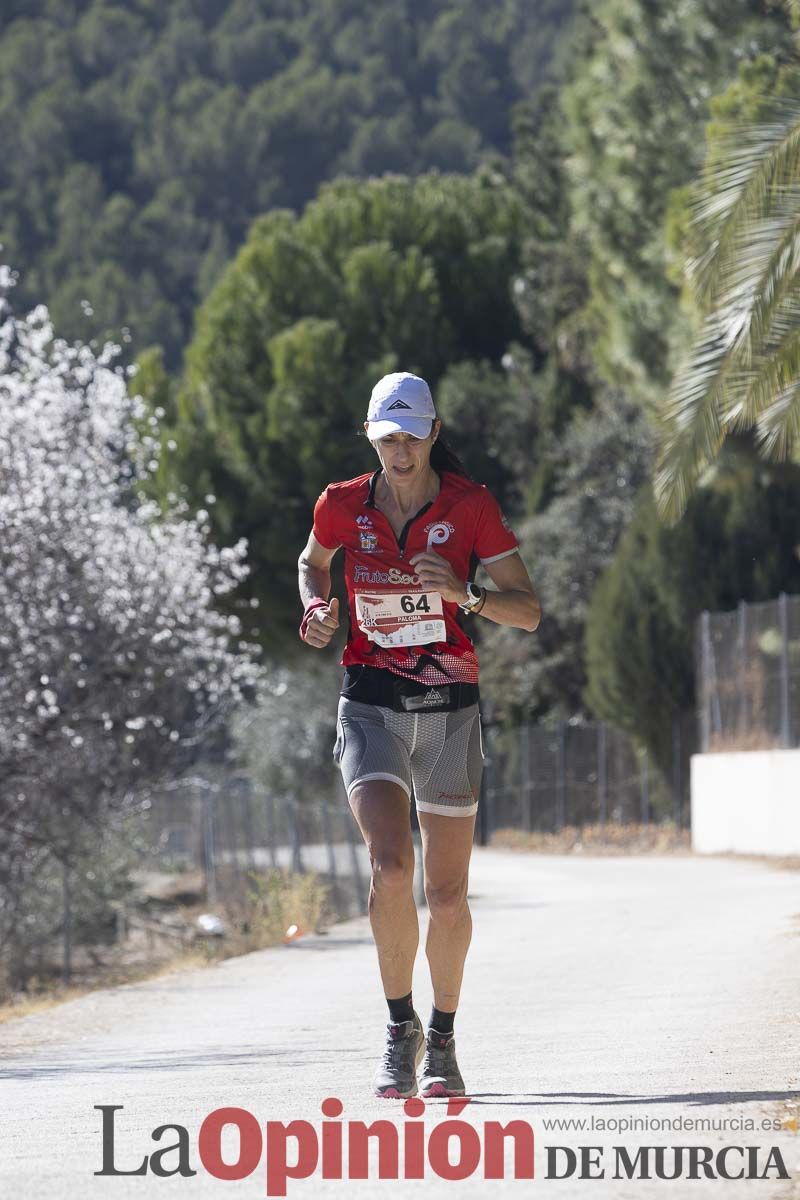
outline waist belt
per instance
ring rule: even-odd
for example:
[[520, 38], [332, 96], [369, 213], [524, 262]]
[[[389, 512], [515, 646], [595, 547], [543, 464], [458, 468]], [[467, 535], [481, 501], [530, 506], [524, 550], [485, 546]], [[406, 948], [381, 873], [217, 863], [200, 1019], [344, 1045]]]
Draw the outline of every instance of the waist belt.
[[385, 668], [374, 668], [359, 663], [346, 668], [339, 694], [349, 699], [390, 708], [399, 712], [431, 711], [435, 712], [452, 711], [478, 703], [480, 698], [478, 684], [457, 681], [441, 684], [427, 684], [401, 676]]

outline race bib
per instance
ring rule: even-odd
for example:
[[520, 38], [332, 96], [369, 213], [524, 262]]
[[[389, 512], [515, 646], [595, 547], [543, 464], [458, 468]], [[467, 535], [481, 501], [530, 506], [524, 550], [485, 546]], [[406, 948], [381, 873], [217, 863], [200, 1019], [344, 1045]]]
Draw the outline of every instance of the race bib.
[[412, 591], [403, 593], [396, 591], [355, 591], [356, 619], [359, 629], [378, 645], [390, 648], [415, 645], [447, 640], [441, 594], [437, 592]]

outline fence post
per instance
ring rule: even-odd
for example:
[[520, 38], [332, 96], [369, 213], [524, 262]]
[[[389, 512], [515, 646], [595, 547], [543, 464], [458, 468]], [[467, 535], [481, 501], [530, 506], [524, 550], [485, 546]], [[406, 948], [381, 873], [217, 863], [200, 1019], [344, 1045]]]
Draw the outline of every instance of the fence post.
[[302, 841], [297, 816], [296, 803], [292, 797], [285, 797], [286, 811], [288, 815], [292, 861], [292, 871], [301, 874], [305, 872], [305, 868], [302, 857]]
[[607, 817], [607, 734], [605, 722], [598, 723], [598, 785], [599, 819], [600, 824], [605, 824]]
[[710, 630], [710, 614], [706, 609], [701, 616], [703, 659], [704, 692], [708, 693], [709, 712], [707, 718], [705, 711], [705, 695], [703, 716], [704, 722], [702, 751], [707, 752], [709, 747], [710, 732], [712, 728], [717, 733], [721, 733], [721, 715], [717, 683], [715, 662]]
[[738, 606], [739, 691], [739, 725], [741, 734], [746, 732], [748, 726], [747, 713], [747, 684], [746, 677], [747, 655], [747, 604], [743, 599]]
[[65, 985], [70, 983], [71, 977], [72, 916], [71, 903], [71, 885], [69, 860], [66, 856], [62, 861], [63, 926], [63, 957], [62, 978]]
[[562, 720], [559, 724], [558, 767], [558, 830], [563, 829], [566, 823], [566, 723]]
[[530, 731], [528, 723], [524, 721], [520, 727], [519, 747], [520, 755], [520, 776], [522, 819], [523, 830], [530, 832], [532, 827], [531, 814], [530, 775]]
[[704, 753], [708, 751], [710, 738], [710, 722], [709, 705], [710, 701], [709, 656], [708, 648], [710, 640], [709, 628], [710, 614], [705, 610], [701, 613], [700, 620], [701, 675], [700, 684], [700, 731], [701, 749]]
[[256, 851], [256, 841], [253, 823], [253, 812], [254, 800], [252, 784], [252, 780], [247, 779], [240, 794], [240, 802], [242, 806], [242, 819], [246, 848], [246, 858], [252, 871], [258, 867]]
[[214, 827], [213, 794], [209, 791], [204, 791], [203, 796], [204, 861], [207, 901], [209, 907], [216, 905], [217, 899], [215, 864]]
[[682, 766], [681, 725], [680, 716], [676, 714], [673, 718], [673, 799], [674, 819], [677, 829], [681, 828], [682, 805]]
[[781, 665], [780, 678], [781, 700], [781, 743], [784, 748], [790, 748], [791, 744], [790, 723], [789, 653], [788, 604], [788, 598], [786, 592], [781, 592], [778, 601], [781, 638]]
[[278, 864], [276, 846], [276, 825], [274, 812], [275, 808], [275, 796], [271, 793], [265, 797], [265, 807], [266, 829], [270, 855], [271, 864], [273, 869], [277, 868]]
[[493, 807], [494, 803], [494, 791], [493, 780], [494, 774], [493, 751], [493, 738], [489, 730], [489, 723], [487, 719], [485, 725], [481, 714], [481, 741], [483, 749], [483, 763], [477, 825], [480, 845], [487, 846], [495, 823]]
[[[477, 820], [475, 824], [475, 830], [478, 846], [487, 846], [489, 839], [488, 817], [487, 810], [489, 785], [488, 774], [489, 765], [487, 719], [483, 707], [483, 703], [481, 699], [477, 708], [477, 720], [479, 720], [479, 731], [481, 742], [481, 756], [482, 760], [481, 775], [481, 789], [477, 798]], [[486, 733], [487, 737], [482, 736]]]
[[337, 874], [336, 858], [329, 807], [327, 798], [323, 797], [321, 801], [324, 834], [327, 848], [328, 866], [328, 870], [333, 879], [336, 880]]

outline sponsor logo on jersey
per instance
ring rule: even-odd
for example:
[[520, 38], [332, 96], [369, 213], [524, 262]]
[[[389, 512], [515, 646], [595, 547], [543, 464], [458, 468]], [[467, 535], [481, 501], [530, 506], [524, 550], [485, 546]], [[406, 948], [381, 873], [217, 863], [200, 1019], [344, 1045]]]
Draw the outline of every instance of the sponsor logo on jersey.
[[366, 553], [372, 553], [378, 550], [378, 536], [370, 529], [359, 528], [360, 550]]
[[435, 545], [445, 543], [449, 538], [451, 533], [455, 533], [455, 528], [450, 521], [441, 521], [430, 523], [424, 527], [424, 532], [427, 533], [427, 548], [429, 549]]
[[367, 514], [358, 514], [355, 519], [359, 535], [360, 549], [366, 553], [374, 553], [378, 548], [378, 538], [374, 530], [371, 517]]
[[419, 577], [415, 574], [407, 574], [394, 567], [387, 571], [373, 570], [362, 564], [357, 564], [354, 569], [354, 582], [374, 584], [381, 583], [398, 585], [419, 584]]

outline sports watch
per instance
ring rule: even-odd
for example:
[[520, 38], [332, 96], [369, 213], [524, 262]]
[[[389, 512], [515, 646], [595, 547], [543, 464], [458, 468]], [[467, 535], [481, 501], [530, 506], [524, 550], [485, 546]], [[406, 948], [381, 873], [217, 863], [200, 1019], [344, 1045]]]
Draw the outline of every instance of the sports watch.
[[484, 596], [484, 589], [476, 585], [472, 581], [467, 581], [466, 586], [466, 599], [458, 605], [464, 612], [470, 612], [481, 604]]

